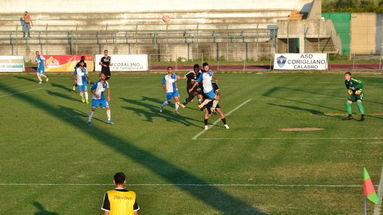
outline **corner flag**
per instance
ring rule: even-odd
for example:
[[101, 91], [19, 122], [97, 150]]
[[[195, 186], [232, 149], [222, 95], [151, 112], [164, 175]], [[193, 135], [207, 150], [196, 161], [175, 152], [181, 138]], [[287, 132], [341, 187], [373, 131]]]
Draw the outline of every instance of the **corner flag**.
[[364, 169], [364, 196], [365, 196], [371, 201], [376, 204], [378, 203], [379, 199], [376, 193], [373, 185], [369, 175], [365, 167]]

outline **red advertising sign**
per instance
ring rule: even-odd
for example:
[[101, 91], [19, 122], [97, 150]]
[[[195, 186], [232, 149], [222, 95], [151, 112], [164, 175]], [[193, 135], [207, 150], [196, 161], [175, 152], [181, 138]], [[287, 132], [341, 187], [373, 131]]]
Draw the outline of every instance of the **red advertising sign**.
[[94, 59], [93, 55], [42, 55], [45, 59], [45, 64], [46, 66], [45, 71], [48, 72], [70, 72], [74, 71], [74, 68], [79, 61], [80, 61], [82, 56], [86, 57], [85, 58], [85, 61], [87, 65], [88, 71], [93, 71], [94, 65], [93, 61]]

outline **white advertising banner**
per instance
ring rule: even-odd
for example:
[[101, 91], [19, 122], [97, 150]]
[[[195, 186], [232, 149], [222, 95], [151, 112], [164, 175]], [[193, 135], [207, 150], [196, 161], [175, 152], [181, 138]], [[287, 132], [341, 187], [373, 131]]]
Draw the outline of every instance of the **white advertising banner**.
[[23, 72], [24, 70], [25, 65], [24, 64], [24, 57], [22, 56], [0, 56], [0, 72]]
[[287, 53], [283, 54], [275, 54], [274, 63], [274, 70], [327, 70], [328, 68], [328, 61], [327, 54], [319, 53], [306, 53], [300, 54], [290, 53]]
[[[148, 55], [146, 54], [140, 54], [138, 55], [110, 55], [111, 59], [111, 63], [110, 70], [113, 71], [147, 71], [149, 70], [148, 63]], [[95, 71], [101, 71], [101, 65], [99, 65], [99, 63], [101, 59], [104, 55], [96, 55], [95, 62]]]

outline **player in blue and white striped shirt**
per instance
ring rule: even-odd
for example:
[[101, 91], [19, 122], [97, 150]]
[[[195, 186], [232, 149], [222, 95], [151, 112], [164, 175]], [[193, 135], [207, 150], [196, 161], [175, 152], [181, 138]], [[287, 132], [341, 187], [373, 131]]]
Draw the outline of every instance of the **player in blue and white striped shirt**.
[[37, 51], [35, 52], [36, 56], [35, 61], [34, 60], [33, 64], [37, 64], [37, 67], [36, 74], [39, 81], [39, 84], [42, 84], [42, 80], [41, 77], [44, 77], [46, 80], [47, 83], [49, 79], [48, 78], [45, 74], [45, 59], [44, 57], [40, 55], [39, 51]]
[[172, 99], [176, 100], [175, 101], [175, 113], [179, 114], [178, 110], [180, 106], [184, 108], [185, 107], [184, 105], [180, 103], [180, 93], [179, 95], [177, 80], [180, 79], [185, 79], [185, 77], [180, 77], [173, 73], [173, 69], [170, 65], [167, 69], [167, 74], [163, 76], [162, 82], [162, 86], [164, 90], [166, 93], [166, 100], [160, 107], [160, 112], [162, 112], [164, 107], [171, 103]]
[[212, 79], [213, 81], [213, 78], [218, 85], [218, 81], [212, 70], [210, 70], [209, 65], [208, 63], [204, 63], [203, 66], [203, 72], [196, 81], [193, 86], [189, 91], [191, 93], [194, 89], [200, 83], [202, 83], [204, 96], [206, 97], [206, 98], [203, 103], [197, 106], [201, 109], [207, 104], [212, 101], [213, 101], [211, 109], [212, 112], [215, 112], [215, 109], [220, 99], [220, 95], [216, 94], [213, 88], [213, 84]]
[[81, 62], [80, 60], [79, 67], [77, 67], [74, 73], [73, 72], [75, 82], [78, 88], [80, 95], [82, 98], [82, 102], [88, 104], [89, 104], [88, 97], [88, 88], [89, 78], [87, 69], [85, 68], [85, 64], [82, 60]]
[[[110, 97], [110, 91], [109, 84], [106, 80], [106, 78], [105, 74], [101, 73], [100, 74], [100, 80], [94, 83], [94, 84], [91, 89], [92, 95], [93, 93], [91, 111], [88, 120], [88, 125], [91, 126], [92, 124], [92, 119], [95, 111], [97, 107], [105, 108], [107, 116], [108, 124], [114, 124], [112, 120], [111, 119], [111, 112], [110, 107], [108, 102], [111, 100]], [[106, 88], [107, 90], [107, 97], [105, 97], [104, 92]]]

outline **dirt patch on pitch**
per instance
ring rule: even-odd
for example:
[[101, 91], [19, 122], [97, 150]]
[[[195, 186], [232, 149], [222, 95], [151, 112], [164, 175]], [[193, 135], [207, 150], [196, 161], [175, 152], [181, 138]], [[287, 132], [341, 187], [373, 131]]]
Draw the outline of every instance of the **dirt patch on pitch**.
[[303, 128], [285, 128], [279, 129], [280, 131], [291, 132], [300, 131], [298, 132], [313, 131], [321, 131], [326, 129], [322, 128], [308, 127], [307, 127]]

